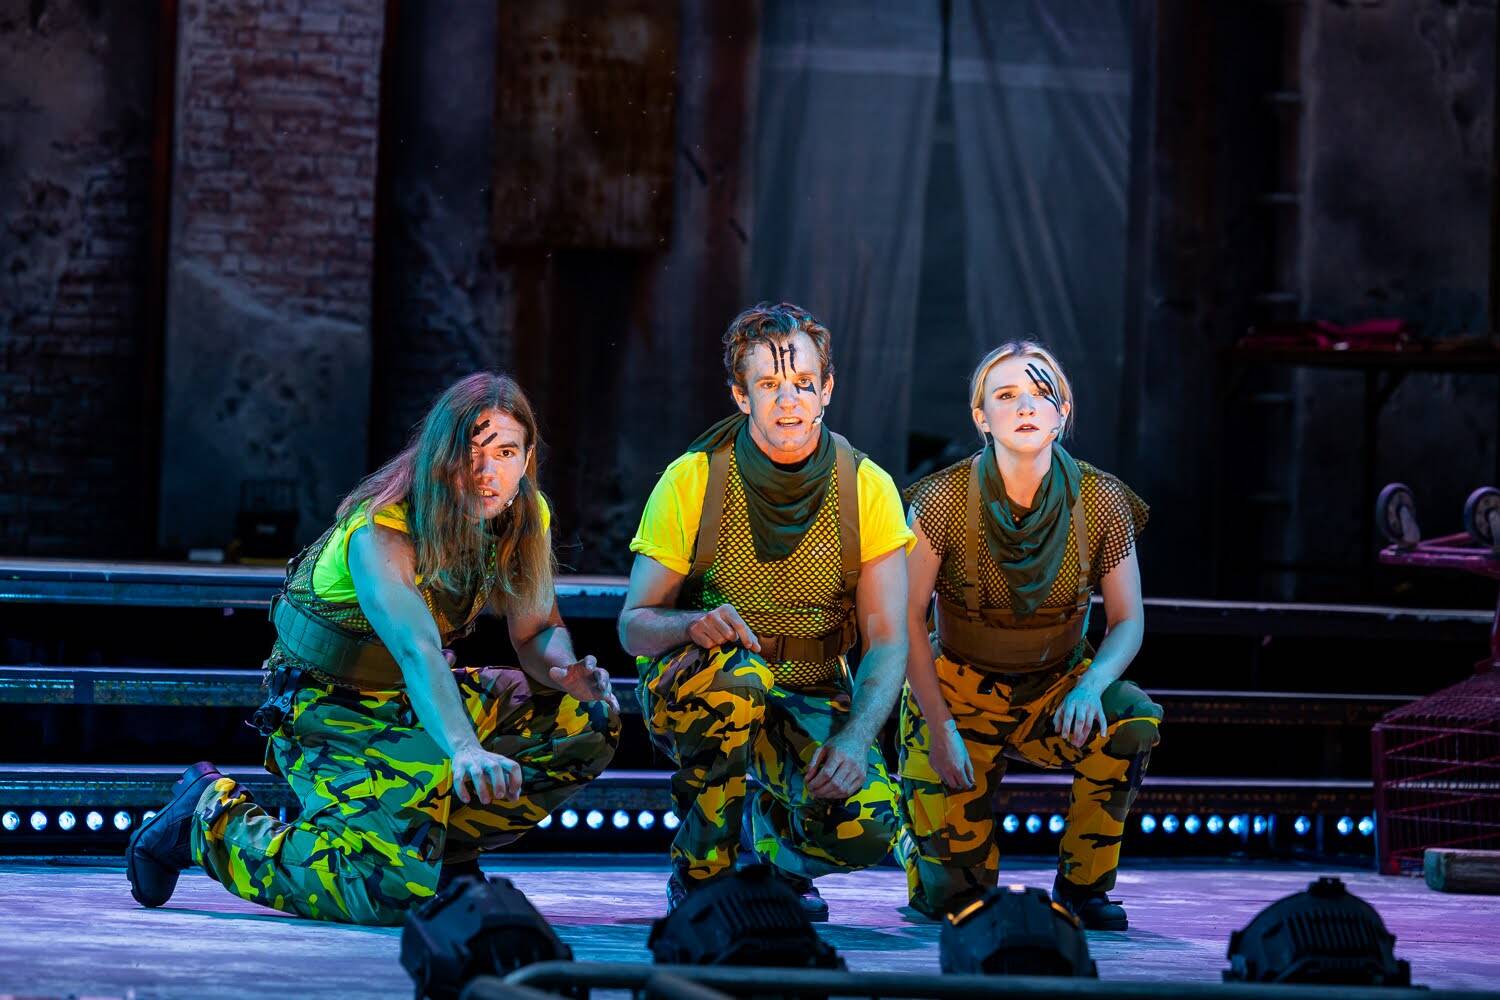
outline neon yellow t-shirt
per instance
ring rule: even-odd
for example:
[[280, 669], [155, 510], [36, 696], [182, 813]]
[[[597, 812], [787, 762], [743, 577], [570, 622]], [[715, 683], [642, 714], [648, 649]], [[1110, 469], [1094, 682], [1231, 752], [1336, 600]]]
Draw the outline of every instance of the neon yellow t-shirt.
[[[637, 531], [630, 545], [630, 551], [655, 559], [670, 570], [685, 576], [690, 569], [707, 486], [709, 459], [707, 452], [689, 452], [674, 460], [661, 475], [648, 500]], [[915, 545], [915, 535], [907, 525], [901, 497], [890, 475], [868, 458], [859, 464], [857, 474], [859, 501], [861, 562], [868, 562], [902, 546], [908, 551]]]
[[[329, 539], [319, 556], [312, 575], [312, 588], [317, 597], [333, 602], [352, 603], [358, 601], [348, 562], [348, 541], [356, 530], [370, 522], [366, 507], [362, 506], [350, 514]], [[375, 524], [409, 534], [407, 519], [407, 504], [400, 503], [387, 506], [376, 513], [373, 519]], [[539, 514], [544, 533], [551, 530], [551, 510], [545, 496], [539, 495]], [[423, 580], [419, 573], [415, 581], [419, 586]]]

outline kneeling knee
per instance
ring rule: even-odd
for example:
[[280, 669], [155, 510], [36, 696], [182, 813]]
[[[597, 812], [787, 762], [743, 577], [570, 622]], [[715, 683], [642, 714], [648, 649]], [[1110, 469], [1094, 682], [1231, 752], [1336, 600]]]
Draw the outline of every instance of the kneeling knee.
[[1130, 757], [1150, 751], [1159, 741], [1159, 724], [1156, 720], [1140, 719], [1133, 719], [1118, 725], [1111, 734], [1108, 743], [1111, 754], [1122, 757]]

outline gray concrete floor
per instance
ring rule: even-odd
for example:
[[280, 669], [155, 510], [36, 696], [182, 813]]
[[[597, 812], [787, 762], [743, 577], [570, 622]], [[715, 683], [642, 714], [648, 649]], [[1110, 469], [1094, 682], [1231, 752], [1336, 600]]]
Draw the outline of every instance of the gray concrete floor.
[[[0, 864], [0, 991], [33, 997], [239, 998], [260, 997], [412, 997], [412, 984], [398, 963], [399, 929], [347, 927], [290, 918], [236, 899], [201, 873], [186, 874], [168, 907], [147, 911], [133, 904], [120, 866], [10, 861]], [[1319, 874], [1338, 874], [1378, 910], [1397, 937], [1397, 955], [1411, 962], [1414, 982], [1434, 987], [1495, 988], [1500, 981], [1500, 898], [1432, 893], [1418, 880], [1320, 868], [1217, 863], [1186, 866], [1144, 865], [1124, 870], [1116, 894], [1129, 908], [1133, 928], [1123, 933], [1090, 933], [1090, 947], [1103, 979], [1156, 980], [1218, 980], [1229, 936], [1269, 903], [1298, 890]], [[573, 948], [579, 961], [650, 961], [644, 943], [652, 920], [662, 913], [664, 862], [654, 858], [502, 857], [488, 867], [513, 879]], [[834, 920], [819, 929], [855, 970], [938, 971], [937, 926], [903, 917], [904, 881], [898, 870], [882, 869], [819, 880]], [[1008, 864], [1003, 881], [1048, 886], [1051, 871], [1039, 858]]]

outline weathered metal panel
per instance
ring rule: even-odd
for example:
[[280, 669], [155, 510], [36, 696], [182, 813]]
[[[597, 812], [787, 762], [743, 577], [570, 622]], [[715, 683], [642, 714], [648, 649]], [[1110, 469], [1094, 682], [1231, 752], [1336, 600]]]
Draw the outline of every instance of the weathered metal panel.
[[678, 5], [674, 0], [620, 0], [604, 5], [583, 0], [501, 3], [495, 136], [494, 231], [498, 245], [665, 250], [671, 230], [679, 27]]

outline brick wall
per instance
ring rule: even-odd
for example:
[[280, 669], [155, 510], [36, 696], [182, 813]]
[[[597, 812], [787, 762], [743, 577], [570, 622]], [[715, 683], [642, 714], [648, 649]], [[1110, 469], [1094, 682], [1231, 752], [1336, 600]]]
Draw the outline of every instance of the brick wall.
[[153, 432], [143, 415], [140, 364], [146, 340], [144, 316], [150, 222], [151, 116], [157, 28], [152, 4], [129, 13], [111, 4], [0, 2], [0, 457], [0, 555], [115, 556], [138, 554], [147, 542], [138, 498], [150, 472], [139, 467], [144, 435]]
[[375, 184], [383, 0], [197, 0], [181, 6], [170, 278], [167, 309], [166, 385], [160, 540], [166, 550], [227, 543], [242, 481], [270, 478], [297, 479], [301, 537], [316, 535], [336, 502], [364, 470], [368, 396]]

